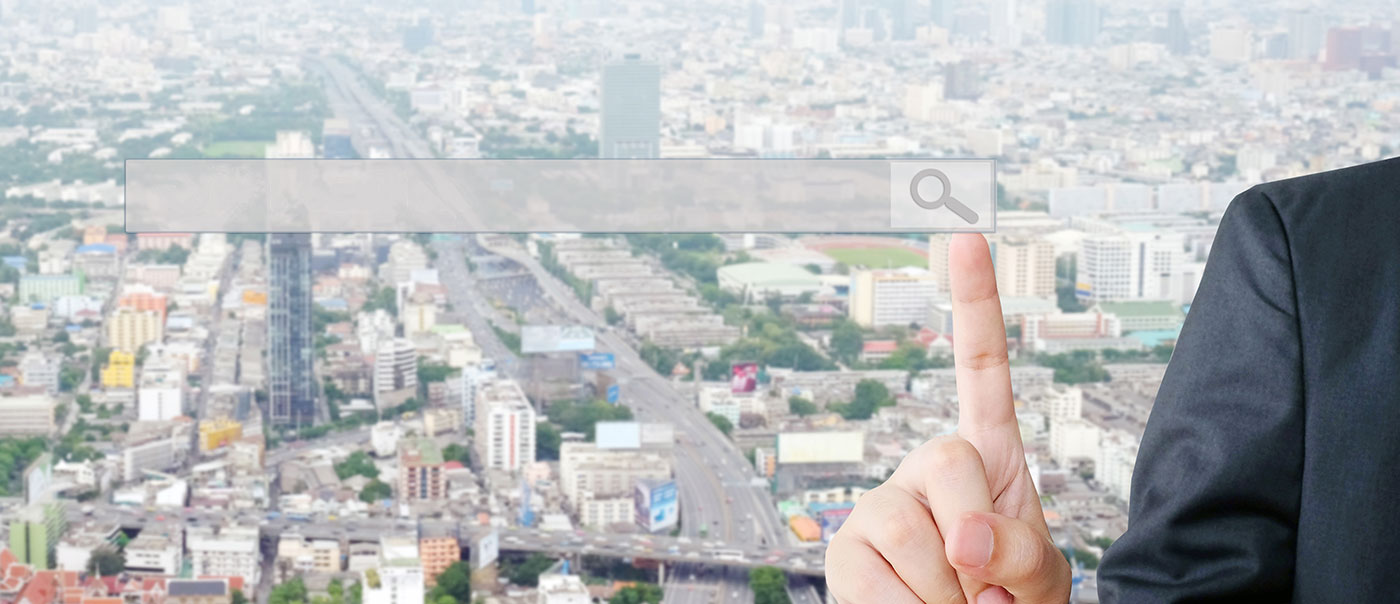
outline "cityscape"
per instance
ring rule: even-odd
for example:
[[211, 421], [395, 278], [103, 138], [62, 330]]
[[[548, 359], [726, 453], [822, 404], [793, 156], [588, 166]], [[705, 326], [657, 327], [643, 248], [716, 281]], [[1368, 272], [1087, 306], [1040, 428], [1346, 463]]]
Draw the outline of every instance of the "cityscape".
[[[1400, 148], [1400, 3], [1188, 0], [1113, 3], [1097, 0], [239, 0], [0, 0], [0, 572], [0, 603], [553, 604], [835, 604], [823, 582], [825, 547], [863, 493], [884, 481], [913, 448], [957, 428], [947, 233], [737, 232], [433, 232], [127, 232], [127, 160], [632, 159], [996, 159], [996, 232], [989, 235], [1011, 358], [1010, 375], [1027, 462], [1055, 542], [1074, 567], [1072, 602], [1097, 602], [1096, 565], [1124, 529], [1139, 440], [1226, 207], [1251, 185], [1393, 157]], [[216, 215], [212, 191], [184, 201]]]

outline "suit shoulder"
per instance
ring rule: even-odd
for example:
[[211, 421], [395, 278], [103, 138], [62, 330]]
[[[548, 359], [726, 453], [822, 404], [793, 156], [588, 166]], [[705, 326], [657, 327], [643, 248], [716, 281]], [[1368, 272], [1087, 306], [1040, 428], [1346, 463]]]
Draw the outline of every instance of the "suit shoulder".
[[1395, 191], [1400, 190], [1400, 157], [1256, 185], [1240, 195], [1236, 202], [1242, 201], [1247, 214], [1261, 210], [1260, 205], [1270, 206], [1284, 224], [1293, 225], [1309, 221], [1332, 222], [1326, 218], [1362, 213], [1363, 217], [1379, 210], [1388, 215], [1395, 211]]

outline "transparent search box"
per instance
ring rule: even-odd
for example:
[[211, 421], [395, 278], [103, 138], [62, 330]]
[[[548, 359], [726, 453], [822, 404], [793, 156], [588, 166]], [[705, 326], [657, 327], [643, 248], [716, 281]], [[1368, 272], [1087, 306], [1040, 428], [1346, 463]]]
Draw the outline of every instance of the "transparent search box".
[[758, 159], [552, 160], [494, 160], [145, 159], [126, 161], [126, 229], [130, 232], [951, 232], [992, 232], [995, 227], [995, 162], [989, 159], [887, 160]]

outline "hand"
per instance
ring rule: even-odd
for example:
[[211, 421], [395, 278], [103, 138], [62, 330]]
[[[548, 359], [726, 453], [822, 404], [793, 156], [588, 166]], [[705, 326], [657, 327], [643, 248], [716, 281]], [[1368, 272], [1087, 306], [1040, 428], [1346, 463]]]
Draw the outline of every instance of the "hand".
[[1052, 541], [1025, 460], [1012, 397], [1005, 332], [992, 264], [985, 238], [966, 233], [951, 240], [950, 265], [954, 328], [954, 355], [959, 412], [957, 434], [930, 440], [908, 455], [886, 483], [862, 495], [850, 517], [831, 540], [825, 557], [828, 589], [841, 604], [967, 603], [1062, 603], [1068, 600], [1071, 584], [1070, 565]]

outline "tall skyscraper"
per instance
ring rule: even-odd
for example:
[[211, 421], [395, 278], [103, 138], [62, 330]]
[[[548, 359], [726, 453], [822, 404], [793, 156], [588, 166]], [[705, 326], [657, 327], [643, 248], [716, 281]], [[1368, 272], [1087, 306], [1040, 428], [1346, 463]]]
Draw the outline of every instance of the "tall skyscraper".
[[1018, 47], [1021, 42], [1021, 33], [1018, 14], [1019, 0], [991, 0], [989, 11], [989, 21], [988, 34], [991, 41], [995, 46], [1006, 48]]
[[1191, 50], [1189, 34], [1180, 7], [1173, 7], [1168, 10], [1166, 29], [1163, 42], [1171, 54], [1179, 56], [1189, 54]]
[[1322, 16], [1311, 11], [1299, 10], [1290, 13], [1287, 19], [1288, 37], [1288, 55], [1290, 59], [1308, 61], [1316, 61], [1323, 46], [1326, 34], [1324, 20]]
[[601, 158], [659, 158], [660, 124], [660, 69], [656, 63], [644, 60], [637, 54], [627, 54], [620, 60], [607, 63], [603, 68], [600, 90], [601, 105], [600, 110], [599, 153]]
[[953, 26], [953, 19], [954, 5], [953, 0], [930, 0], [930, 22], [935, 25], [941, 28], [951, 30]]
[[944, 68], [944, 98], [951, 100], [977, 100], [982, 95], [982, 78], [980, 65], [966, 59], [947, 64]]
[[1092, 46], [1098, 37], [1101, 23], [1100, 8], [1095, 0], [1048, 0], [1046, 7], [1046, 21], [1045, 38], [1047, 43], [1068, 46]]
[[303, 234], [270, 234], [268, 242], [269, 276], [267, 358], [269, 418], [274, 425], [297, 427], [311, 426], [316, 421], [315, 382], [313, 371], [311, 253], [310, 236]]
[[748, 35], [752, 38], [763, 38], [765, 31], [765, 12], [766, 8], [763, 0], [750, 0], [748, 10]]
[[890, 24], [890, 39], [898, 41], [913, 40], [918, 24], [915, 19], [915, 10], [913, 0], [886, 0], [885, 4]]

